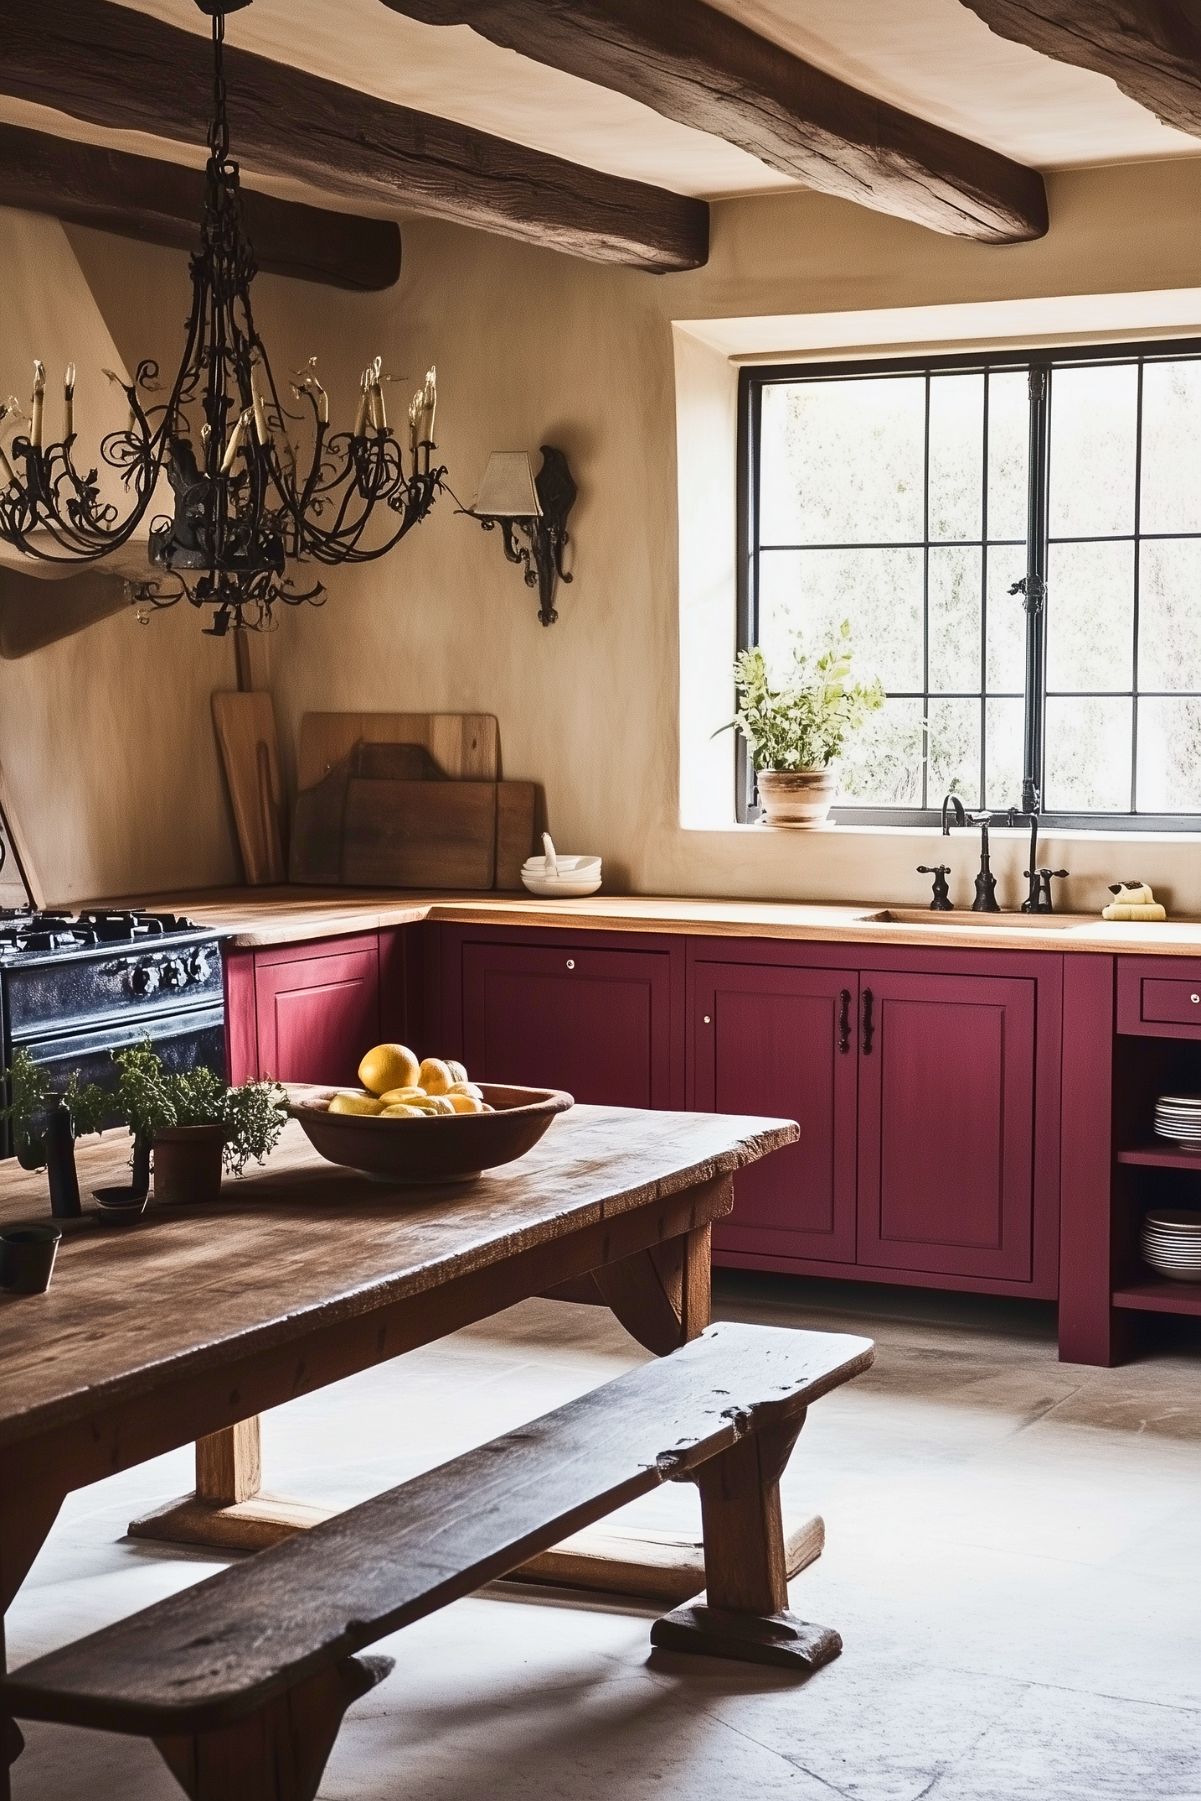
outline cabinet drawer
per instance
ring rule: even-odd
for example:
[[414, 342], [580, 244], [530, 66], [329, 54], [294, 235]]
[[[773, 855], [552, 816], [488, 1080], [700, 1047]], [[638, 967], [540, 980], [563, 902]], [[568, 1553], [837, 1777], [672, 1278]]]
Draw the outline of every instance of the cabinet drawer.
[[1195, 960], [1127, 957], [1119, 960], [1117, 1006], [1118, 1032], [1129, 1034], [1201, 1039], [1201, 963]]

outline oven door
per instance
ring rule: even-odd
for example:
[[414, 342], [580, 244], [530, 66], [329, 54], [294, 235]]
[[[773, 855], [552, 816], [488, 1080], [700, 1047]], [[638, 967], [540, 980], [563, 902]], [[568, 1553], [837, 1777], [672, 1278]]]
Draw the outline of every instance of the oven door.
[[[63, 1088], [71, 1074], [77, 1071], [82, 1082], [94, 1082], [107, 1089], [115, 1088], [117, 1073], [111, 1053], [149, 1041], [170, 1073], [205, 1065], [226, 1076], [224, 1010], [221, 1004], [162, 1017], [119, 1023], [113, 1021], [89, 1031], [23, 1037], [12, 1047], [26, 1050], [48, 1073], [52, 1087]], [[12, 1156], [11, 1134], [6, 1121], [0, 1127], [0, 1155]], [[115, 1111], [109, 1124], [118, 1123]]]

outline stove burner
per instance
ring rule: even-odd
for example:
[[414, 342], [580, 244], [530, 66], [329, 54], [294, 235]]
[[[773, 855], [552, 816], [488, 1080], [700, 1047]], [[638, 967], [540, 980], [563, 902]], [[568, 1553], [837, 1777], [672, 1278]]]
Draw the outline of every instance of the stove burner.
[[17, 953], [40, 954], [64, 952], [106, 944], [135, 943], [196, 930], [192, 921], [172, 913], [131, 910], [88, 911], [78, 915], [62, 911], [37, 911], [29, 909], [0, 909], [0, 957]]

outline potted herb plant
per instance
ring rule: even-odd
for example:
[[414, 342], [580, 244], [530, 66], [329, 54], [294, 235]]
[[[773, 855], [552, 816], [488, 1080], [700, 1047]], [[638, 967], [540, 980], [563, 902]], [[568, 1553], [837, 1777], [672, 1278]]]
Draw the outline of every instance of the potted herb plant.
[[223, 1171], [240, 1176], [251, 1159], [263, 1163], [275, 1145], [286, 1121], [282, 1090], [272, 1082], [254, 1081], [232, 1088], [207, 1067], [170, 1073], [148, 1043], [115, 1054], [119, 1072], [117, 1102], [133, 1133], [153, 1146], [155, 1200], [166, 1203], [208, 1201], [218, 1196]]
[[741, 651], [735, 663], [735, 678], [738, 710], [731, 724], [744, 737], [752, 758], [765, 825], [812, 829], [826, 820], [838, 786], [833, 768], [847, 740], [884, 701], [885, 693], [879, 682], [862, 683], [851, 680], [853, 654], [850, 623], [845, 620], [819, 655], [809, 655], [797, 643], [791, 669], [780, 685], [773, 685], [763, 651], [758, 645]]

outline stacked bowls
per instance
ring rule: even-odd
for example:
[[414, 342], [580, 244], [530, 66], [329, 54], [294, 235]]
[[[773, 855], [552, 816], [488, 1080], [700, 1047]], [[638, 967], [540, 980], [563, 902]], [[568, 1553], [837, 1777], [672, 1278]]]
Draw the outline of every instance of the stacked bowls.
[[1173, 1211], [1153, 1210], [1146, 1214], [1142, 1225], [1141, 1248], [1144, 1260], [1157, 1274], [1176, 1281], [1201, 1282], [1201, 1211]]
[[566, 856], [558, 854], [548, 834], [543, 834], [544, 856], [527, 858], [521, 873], [523, 884], [528, 891], [543, 898], [579, 898], [593, 894], [600, 888], [602, 877], [602, 859], [596, 856]]

